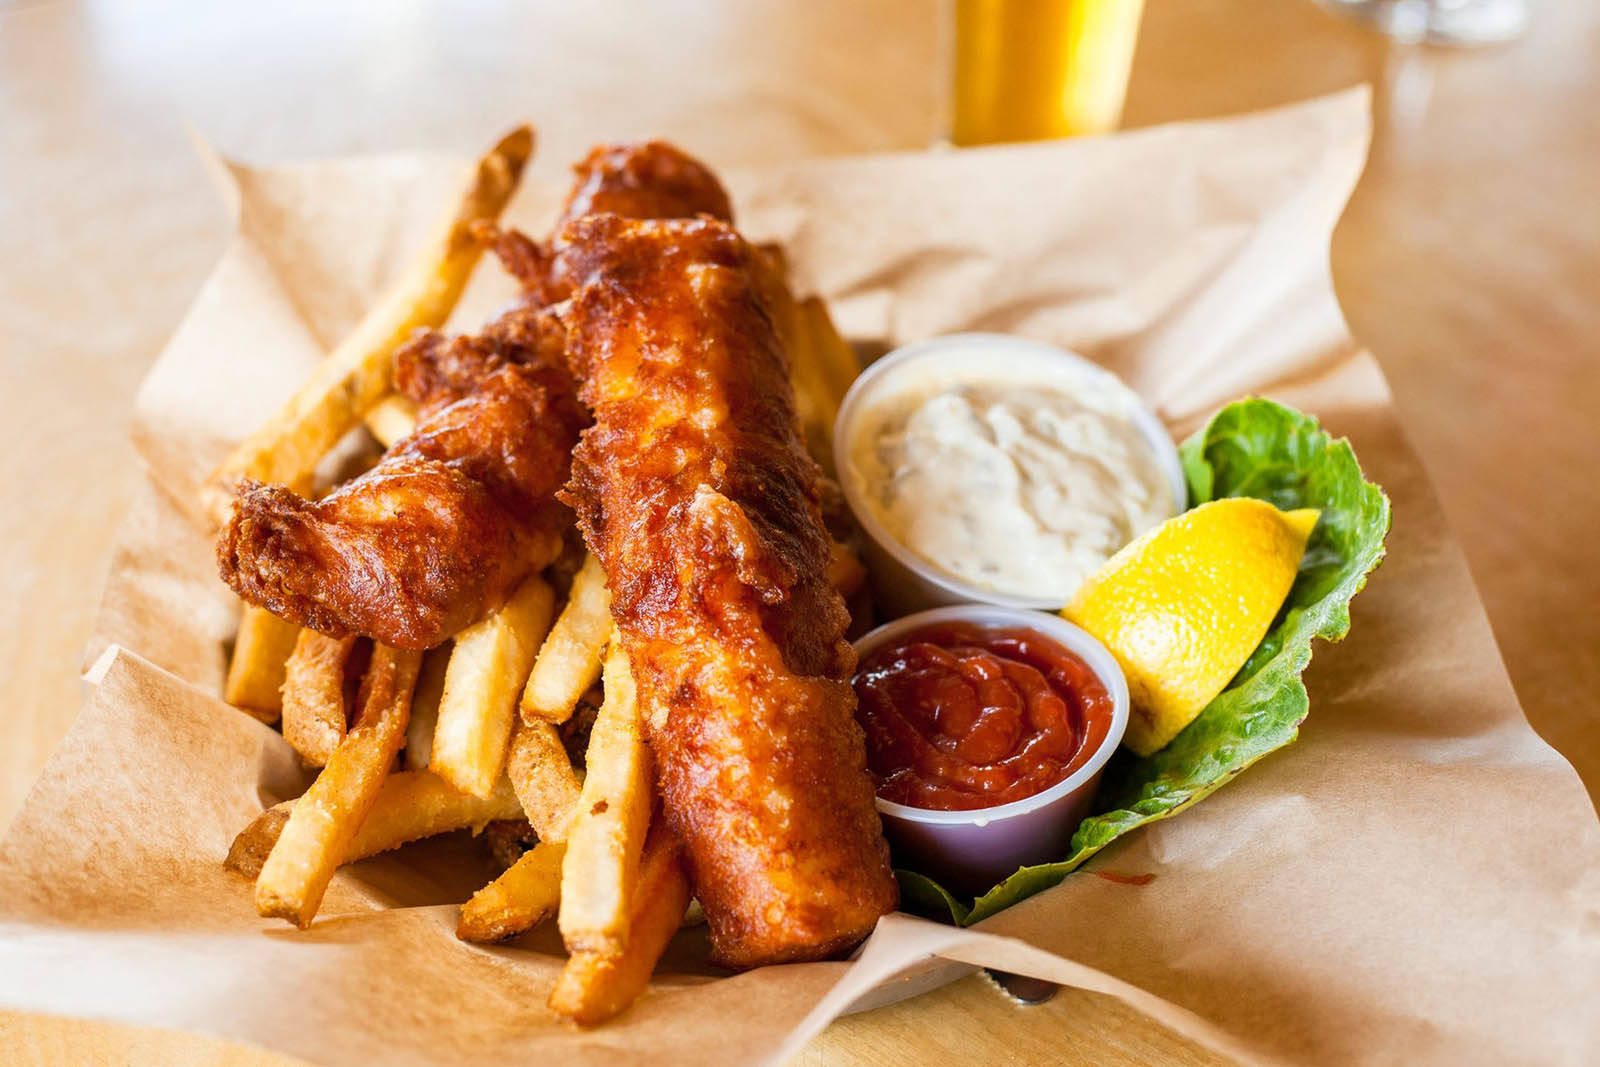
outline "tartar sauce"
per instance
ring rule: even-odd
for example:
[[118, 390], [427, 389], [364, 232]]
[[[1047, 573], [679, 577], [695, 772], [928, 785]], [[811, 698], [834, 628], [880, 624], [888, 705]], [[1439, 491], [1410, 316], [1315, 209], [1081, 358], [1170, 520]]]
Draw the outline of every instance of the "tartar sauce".
[[1067, 601], [1083, 581], [1124, 545], [1174, 514], [1172, 492], [1155, 453], [1131, 416], [1132, 400], [1120, 384], [1091, 378], [1044, 381], [987, 377], [983, 380], [923, 382], [879, 399], [862, 414], [846, 473], [885, 529], [905, 547], [946, 572], [984, 590], [1005, 595]]

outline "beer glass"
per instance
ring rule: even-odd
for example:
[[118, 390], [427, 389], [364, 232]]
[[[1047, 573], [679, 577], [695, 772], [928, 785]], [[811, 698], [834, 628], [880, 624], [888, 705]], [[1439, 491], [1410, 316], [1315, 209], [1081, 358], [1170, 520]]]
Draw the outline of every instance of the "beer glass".
[[957, 145], [1056, 138], [1107, 132], [1116, 128], [1120, 120], [1144, 0], [953, 0], [953, 89], [950, 139]]

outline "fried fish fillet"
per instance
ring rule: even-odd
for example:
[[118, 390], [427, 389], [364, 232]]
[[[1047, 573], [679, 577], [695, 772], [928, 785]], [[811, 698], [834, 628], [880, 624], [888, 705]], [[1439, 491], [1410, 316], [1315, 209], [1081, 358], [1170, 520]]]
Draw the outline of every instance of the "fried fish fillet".
[[[551, 249], [517, 232], [479, 229], [524, 290], [516, 302], [477, 334], [454, 336], [422, 330], [395, 355], [395, 387], [419, 403], [418, 425], [370, 471], [314, 503], [280, 487], [249, 483], [241, 486], [233, 516], [220, 535], [217, 553], [222, 577], [240, 596], [292, 622], [335, 636], [358, 633], [402, 649], [430, 648], [499, 607], [523, 577], [554, 559], [571, 514], [553, 496], [566, 481], [572, 445], [586, 420], [564, 362], [565, 330], [551, 302], [566, 298], [569, 286], [553, 273]], [[578, 167], [560, 225], [595, 209], [641, 214], [730, 214], [726, 192], [704, 165], [663, 142], [597, 147]]]
[[708, 215], [731, 223], [733, 216], [728, 194], [713, 173], [702, 163], [666, 142], [651, 141], [642, 143], [597, 146], [574, 169], [577, 180], [568, 197], [554, 233], [557, 244], [563, 242], [566, 226], [577, 219], [596, 214], [612, 214], [632, 219], [671, 219]]
[[567, 224], [590, 214], [610, 213], [633, 219], [689, 218], [705, 214], [731, 223], [733, 216], [729, 196], [713, 172], [703, 163], [664, 141], [599, 145], [574, 167], [575, 180], [552, 231], [552, 240], [544, 245], [513, 229], [502, 230], [490, 224], [479, 224], [478, 233], [490, 244], [507, 270], [520, 281], [529, 300], [539, 307], [555, 304], [570, 295], [572, 281], [561, 274], [556, 254]]
[[284, 618], [332, 636], [360, 633], [399, 649], [431, 648], [499, 606], [524, 576], [555, 559], [571, 514], [553, 496], [566, 479], [570, 452], [586, 419], [564, 368], [506, 364], [486, 376], [469, 395], [422, 409], [414, 432], [397, 443], [374, 468], [314, 502], [284, 488], [252, 483], [244, 486], [217, 548], [221, 576], [240, 596]]
[[565, 330], [555, 309], [520, 299], [477, 334], [447, 335], [437, 331], [420, 331], [395, 354], [394, 388], [424, 407], [458, 400], [472, 394], [492, 375], [507, 365], [565, 367]]
[[554, 251], [567, 224], [590, 213], [610, 213], [632, 218], [687, 218], [705, 214], [731, 222], [732, 212], [726, 191], [708, 167], [664, 141], [598, 146], [574, 168], [575, 180], [556, 224], [552, 241], [542, 244], [516, 230], [480, 222], [474, 232], [493, 249], [506, 271], [519, 281], [523, 291], [518, 300], [479, 334], [450, 337], [434, 330], [421, 331], [396, 356], [396, 387], [421, 403], [441, 394], [457, 398], [470, 392], [484, 375], [508, 363], [560, 363], [566, 337], [555, 305], [571, 295], [570, 281], [560, 274]]
[[761, 298], [752, 250], [729, 225], [710, 219], [643, 221], [594, 214], [577, 220], [562, 235], [556, 270], [576, 284], [567, 316], [568, 357], [595, 419], [575, 452], [571, 488], [564, 494], [608, 576], [613, 614], [629, 653], [646, 716], [666, 818], [682, 840], [718, 962], [739, 968], [832, 955], [861, 940], [897, 900], [848, 680], [854, 664], [844, 604], [828, 582], [829, 541], [819, 509], [818, 470], [800, 441], [786, 358]]

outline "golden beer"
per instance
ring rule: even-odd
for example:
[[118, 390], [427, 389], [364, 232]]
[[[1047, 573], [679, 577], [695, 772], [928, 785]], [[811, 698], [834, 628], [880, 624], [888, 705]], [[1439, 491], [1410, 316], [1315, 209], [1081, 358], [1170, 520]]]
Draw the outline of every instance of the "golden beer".
[[1144, 0], [954, 0], [953, 111], [951, 138], [958, 145], [1055, 138], [1107, 132], [1119, 124]]

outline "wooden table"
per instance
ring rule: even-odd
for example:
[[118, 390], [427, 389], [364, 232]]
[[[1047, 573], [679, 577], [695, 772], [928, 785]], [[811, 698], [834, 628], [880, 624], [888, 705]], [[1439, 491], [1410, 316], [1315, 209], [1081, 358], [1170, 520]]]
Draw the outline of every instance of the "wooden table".
[[[0, 348], [8, 387], [0, 393], [11, 458], [0, 475], [0, 658], [8, 688], [0, 772], [0, 825], [7, 823], [79, 704], [78, 657], [95, 608], [117, 520], [139, 475], [125, 432], [134, 389], [221, 249], [229, 225], [185, 136], [185, 119], [230, 154], [256, 160], [408, 149], [475, 150], [491, 133], [524, 116], [540, 124], [546, 175], [598, 138], [666, 135], [723, 166], [919, 146], [936, 136], [941, 99], [937, 0], [837, 0], [831, 3], [704, 4], [695, 12], [606, 3], [325, 5], [308, 0], [252, 5], [101, 5], [0, 0]], [[1334, 241], [1335, 279], [1354, 332], [1378, 354], [1479, 582], [1513, 680], [1533, 725], [1600, 789], [1600, 572], [1589, 546], [1600, 521], [1600, 259], [1600, 108], [1600, 9], [1584, 0], [1547, 0], [1523, 42], [1473, 54], [1398, 50], [1300, 0], [1163, 0], [1149, 5], [1127, 106], [1128, 125], [1231, 113], [1285, 102], [1366, 80], [1379, 85], [1379, 126], [1370, 166]], [[840, 1021], [801, 1057], [800, 1063], [971, 1063], [1003, 1032], [1008, 1062], [1212, 1062], [1212, 1057], [1111, 1001], [1069, 991], [1044, 1008], [1013, 1008], [973, 978], [914, 1002]], [[0, 1045], [30, 1062], [285, 1063], [213, 1041], [105, 1024], [0, 1016]]]

